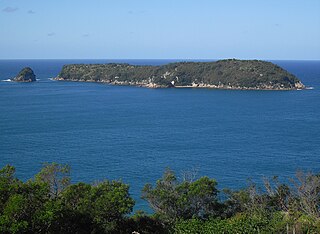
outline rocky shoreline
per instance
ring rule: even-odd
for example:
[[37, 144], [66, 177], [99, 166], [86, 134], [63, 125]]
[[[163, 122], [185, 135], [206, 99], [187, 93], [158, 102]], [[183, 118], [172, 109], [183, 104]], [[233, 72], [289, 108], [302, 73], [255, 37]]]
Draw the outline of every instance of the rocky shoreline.
[[52, 79], [56, 81], [77, 82], [102, 83], [119, 86], [132, 86], [148, 88], [154, 89], [163, 88], [193, 88], [212, 89], [233, 90], [277, 90], [284, 91], [295, 90], [299, 90], [306, 89], [306, 86], [301, 83], [300, 81], [295, 83], [295, 84], [294, 88], [287, 88], [279, 86], [271, 86], [249, 87], [243, 87], [237, 86], [221, 85], [199, 84], [187, 85], [181, 86], [177, 86], [173, 85], [169, 87], [164, 85], [161, 85], [153, 83], [133, 82], [129, 82], [123, 81], [125, 82], [114, 81], [114, 82], [90, 80], [73, 80], [65, 79], [60, 77], [57, 77]]

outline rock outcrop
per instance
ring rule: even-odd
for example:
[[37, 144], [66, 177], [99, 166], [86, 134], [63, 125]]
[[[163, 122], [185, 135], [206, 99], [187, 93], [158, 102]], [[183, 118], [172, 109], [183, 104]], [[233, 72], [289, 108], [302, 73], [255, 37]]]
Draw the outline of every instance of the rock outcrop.
[[30, 67], [26, 67], [24, 68], [19, 72], [17, 76], [12, 79], [13, 81], [20, 82], [32, 82], [36, 81], [36, 76], [33, 71]]

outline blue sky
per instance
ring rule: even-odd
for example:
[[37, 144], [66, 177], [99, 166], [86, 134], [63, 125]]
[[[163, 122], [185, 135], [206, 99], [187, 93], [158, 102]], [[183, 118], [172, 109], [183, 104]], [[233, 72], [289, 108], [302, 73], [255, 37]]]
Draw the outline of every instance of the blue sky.
[[219, 59], [226, 58], [257, 59], [320, 59], [320, 0], [208, 0], [109, 0], [0, 0], [0, 59], [35, 58], [112, 58], [116, 59], [125, 58]]

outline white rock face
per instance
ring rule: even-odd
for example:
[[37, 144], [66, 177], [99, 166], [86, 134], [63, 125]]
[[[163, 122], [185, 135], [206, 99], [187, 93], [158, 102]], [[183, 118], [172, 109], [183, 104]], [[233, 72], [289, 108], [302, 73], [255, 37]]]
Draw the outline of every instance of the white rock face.
[[300, 81], [295, 83], [295, 88], [300, 89], [304, 89], [305, 87]]

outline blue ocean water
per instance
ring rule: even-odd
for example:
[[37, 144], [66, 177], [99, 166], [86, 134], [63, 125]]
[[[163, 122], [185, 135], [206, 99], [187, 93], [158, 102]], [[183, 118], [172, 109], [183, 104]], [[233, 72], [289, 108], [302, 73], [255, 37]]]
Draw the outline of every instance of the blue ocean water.
[[218, 182], [220, 188], [237, 188], [246, 185], [247, 178], [253, 178], [257, 181], [264, 176], [278, 175], [282, 178], [292, 177], [298, 169], [320, 172], [320, 61], [273, 61], [299, 77], [303, 83], [314, 88], [310, 90], [294, 91], [251, 91], [196, 89], [151, 89], [135, 87], [115, 86], [93, 83], [59, 82], [48, 79], [57, 75], [64, 64], [73, 63], [90, 63], [123, 62], [134, 64], [165, 64], [174, 60], [0, 60], [0, 81], [14, 77], [25, 65], [33, 68], [39, 81], [34, 83], [0, 82], [0, 166], [11, 164], [17, 167], [17, 176], [25, 181], [39, 171], [43, 162], [52, 162], [67, 163], [71, 165], [73, 182], [81, 181], [90, 182], [106, 179], [120, 179], [131, 185], [130, 192], [137, 201], [136, 209], [147, 209], [147, 204], [139, 199], [141, 189], [145, 183], [154, 183], [162, 174], [166, 167], [172, 168], [179, 174], [185, 170], [197, 169], [200, 176], [205, 175], [215, 178]]

